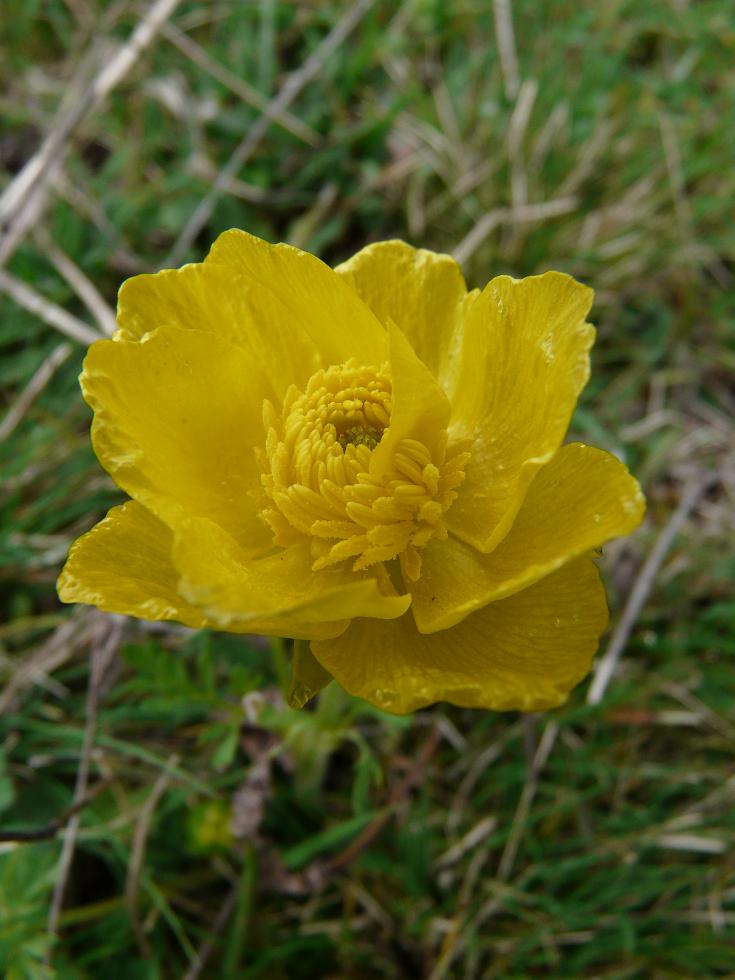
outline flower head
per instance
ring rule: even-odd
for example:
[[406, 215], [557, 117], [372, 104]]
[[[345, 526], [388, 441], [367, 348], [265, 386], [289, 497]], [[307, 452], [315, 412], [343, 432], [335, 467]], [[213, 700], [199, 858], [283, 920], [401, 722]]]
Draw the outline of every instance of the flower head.
[[587, 380], [594, 329], [585, 322], [592, 291], [555, 271], [517, 281], [504, 275], [469, 293], [453, 259], [395, 241], [370, 245], [334, 271], [306, 252], [233, 230], [220, 236], [204, 263], [129, 279], [120, 290], [117, 334], [90, 347], [80, 383], [95, 416], [91, 432], [97, 457], [130, 498], [74, 544], [59, 581], [60, 598], [138, 617], [309, 640], [294, 661], [294, 700], [300, 703], [334, 677], [348, 690], [394, 712], [406, 712], [437, 700], [498, 709], [540, 710], [560, 704], [587, 672], [607, 619], [607, 606], [592, 554], [605, 542], [636, 527], [645, 505], [638, 484], [614, 456], [582, 444], [562, 444], [578, 395]]

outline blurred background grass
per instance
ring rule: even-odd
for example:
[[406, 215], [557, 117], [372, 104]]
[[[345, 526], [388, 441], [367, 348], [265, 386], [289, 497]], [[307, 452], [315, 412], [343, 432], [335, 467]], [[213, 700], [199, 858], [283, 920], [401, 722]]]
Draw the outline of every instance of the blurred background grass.
[[[0, 269], [0, 670], [5, 688], [0, 698], [0, 964], [6, 977], [450, 978], [735, 976], [735, 704], [735, 439], [734, 10], [729, 0], [620, 0], [604, 4], [414, 0], [344, 3], [7, 0], [1, 14]], [[284, 646], [131, 621], [59, 605], [53, 584], [70, 542], [121, 498], [88, 447], [89, 416], [76, 384], [86, 339], [109, 330], [117, 287], [128, 275], [202, 257], [218, 232], [233, 225], [341, 260], [371, 240], [395, 236], [458, 256], [472, 286], [498, 274], [564, 270], [596, 287], [594, 372], [574, 421], [573, 435], [623, 456], [641, 480], [650, 502], [646, 523], [632, 538], [607, 548], [603, 563], [615, 622], [636, 582], [650, 589], [601, 704], [590, 705], [584, 684], [552, 718], [470, 712], [441, 705], [407, 720], [388, 717], [330, 687], [313, 711], [291, 712], [279, 696], [288, 653]], [[123, 50], [137, 55], [101, 101], [90, 97]], [[661, 533], [674, 535], [670, 550], [641, 571]], [[50, 145], [42, 174], [23, 187], [34, 154]], [[129, 41], [141, 24], [150, 35], [136, 52]]]

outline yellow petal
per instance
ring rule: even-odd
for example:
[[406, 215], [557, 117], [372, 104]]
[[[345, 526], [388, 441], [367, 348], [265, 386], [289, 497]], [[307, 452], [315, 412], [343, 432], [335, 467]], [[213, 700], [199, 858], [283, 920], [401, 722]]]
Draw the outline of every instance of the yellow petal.
[[605, 595], [596, 566], [589, 557], [574, 560], [540, 582], [504, 600], [487, 605], [448, 630], [428, 635], [419, 633], [410, 614], [393, 621], [356, 620], [339, 638], [311, 643], [311, 648], [320, 663], [351, 693], [364, 698], [389, 712], [403, 714], [442, 699], [461, 706], [503, 710], [540, 711], [562, 704], [571, 689], [588, 673], [600, 636], [608, 621]]
[[371, 572], [355, 573], [335, 566], [315, 572], [311, 569], [313, 560], [308, 544], [294, 546], [257, 559], [249, 559], [245, 550], [219, 527], [206, 520], [192, 518], [178, 528], [173, 552], [174, 563], [181, 573], [180, 591], [191, 604], [199, 608], [222, 629], [230, 629], [230, 622], [249, 622], [252, 633], [310, 639], [338, 635], [352, 618], [358, 616], [391, 618], [403, 615], [410, 603], [410, 595], [386, 594], [386, 584]]
[[424, 549], [421, 579], [410, 586], [413, 597], [412, 609], [419, 631], [428, 633], [448, 629], [485, 604], [507, 597], [541, 579], [571, 559], [590, 552], [612, 538], [629, 533], [639, 524], [645, 509], [645, 501], [638, 484], [622, 463], [609, 453], [580, 444], [571, 444], [563, 447], [535, 477], [510, 531], [492, 553], [486, 555], [457, 539], [431, 543]]
[[517, 281], [503, 275], [491, 281], [481, 294], [468, 297], [456, 376], [449, 392], [453, 410], [449, 436], [472, 438], [471, 457], [465, 471], [466, 478], [457, 501], [447, 514], [446, 523], [453, 534], [482, 551], [490, 552], [508, 531], [537, 470], [550, 460], [562, 442], [578, 396], [589, 375], [589, 351], [594, 339], [594, 328], [585, 322], [593, 292], [564, 274], [551, 272]]
[[257, 516], [265, 502], [254, 448], [264, 444], [262, 417], [263, 389], [246, 353], [222, 338], [197, 331], [163, 327], [136, 343], [102, 340], [92, 345], [85, 360], [81, 382], [85, 398], [96, 413], [91, 432], [96, 455], [118, 485], [172, 526], [184, 514], [206, 517], [226, 528], [253, 555], [271, 547], [271, 532]]
[[333, 680], [332, 676], [321, 665], [312, 654], [307, 644], [296, 642], [291, 665], [291, 674], [287, 698], [287, 702], [291, 708], [301, 708]]
[[[131, 502], [111, 510], [105, 519], [73, 544], [58, 583], [59, 597], [65, 602], [89, 603], [105, 611], [154, 620], [175, 620], [194, 628], [225, 628], [231, 632], [294, 636], [299, 638], [332, 637], [346, 629], [352, 608], [360, 615], [402, 615], [411, 597], [383, 597], [374, 578], [342, 587], [336, 576], [303, 576], [306, 563], [303, 554], [288, 553], [279, 567], [275, 561], [245, 562], [240, 570], [226, 569], [231, 576], [240, 572], [236, 582], [223, 583], [221, 569], [230, 556], [223, 553], [218, 557], [207, 550], [207, 541], [194, 540], [205, 552], [192, 556], [193, 547], [178, 546], [172, 531], [137, 502]], [[222, 596], [226, 584], [242, 590], [226, 613], [215, 607], [210, 614], [200, 601]], [[209, 525], [209, 548], [238, 547], [213, 525]], [[197, 582], [186, 563], [194, 558], [202, 567], [201, 578], [212, 580]], [[300, 575], [300, 584], [290, 578], [295, 572]], [[320, 596], [319, 585], [331, 590]]]
[[303, 384], [322, 364], [321, 352], [306, 333], [295, 325], [284, 330], [283, 320], [268, 316], [263, 310], [264, 305], [257, 292], [243, 284], [242, 277], [234, 276], [229, 267], [206, 262], [187, 265], [181, 268], [136, 276], [124, 282], [119, 293], [117, 318], [119, 329], [114, 337], [131, 342], [145, 338], [159, 327], [174, 327], [220, 343], [227, 342], [240, 348], [249, 358], [248, 376], [258, 376], [258, 387], [263, 387], [271, 400], [279, 403], [290, 384]]
[[441, 381], [449, 370], [453, 348], [452, 340], [460, 322], [461, 309], [467, 291], [460, 267], [450, 256], [412, 247], [403, 241], [394, 240], [371, 244], [334, 269], [358, 294], [385, 326], [392, 320], [403, 331], [417, 355], [435, 377]]
[[270, 343], [274, 333], [302, 331], [320, 352], [322, 366], [337, 364], [354, 357], [363, 364], [379, 365], [385, 360], [387, 349], [385, 331], [372, 312], [332, 269], [315, 256], [287, 244], [273, 245], [243, 231], [235, 229], [222, 233], [213, 245], [205, 264], [223, 266], [233, 278], [233, 289], [239, 284], [248, 292], [253, 309], [264, 324], [262, 336]]
[[272, 245], [242, 231], [230, 230], [219, 236], [205, 262], [132, 278], [124, 283], [119, 293], [118, 322], [122, 338], [137, 339], [165, 324], [228, 339], [242, 347], [252, 358], [251, 372], [264, 372], [272, 388], [271, 397], [280, 400], [291, 383], [301, 388], [318, 368], [344, 362], [354, 356], [366, 364], [379, 364], [386, 360], [386, 334], [374, 315], [338, 275], [316, 257], [286, 244]]
[[408, 438], [419, 441], [428, 449], [432, 459], [441, 459], [441, 451], [446, 444], [446, 427], [449, 420], [450, 406], [444, 393], [426, 367], [413, 351], [406, 337], [392, 321], [388, 326], [393, 402], [389, 426], [373, 453], [370, 466], [371, 474], [379, 477], [384, 473], [401, 441]]
[[173, 534], [165, 525], [138, 503], [129, 502], [112, 509], [100, 523], [74, 542], [58, 581], [58, 592], [62, 602], [91, 604], [105, 611], [152, 620], [176, 620], [194, 628], [200, 628], [208, 624], [200, 611], [186, 602], [178, 593], [178, 574], [171, 561]]

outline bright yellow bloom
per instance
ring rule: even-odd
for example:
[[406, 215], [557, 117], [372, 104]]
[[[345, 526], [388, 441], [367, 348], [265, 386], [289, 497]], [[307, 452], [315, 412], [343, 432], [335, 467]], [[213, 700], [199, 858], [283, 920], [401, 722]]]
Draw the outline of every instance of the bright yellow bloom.
[[645, 505], [637, 483], [613, 455], [579, 444], [561, 446], [578, 394], [587, 381], [594, 329], [585, 322], [593, 293], [566, 275], [551, 272], [521, 280], [502, 276], [469, 293], [455, 260], [396, 241], [372, 244], [334, 270], [294, 247], [269, 244], [234, 229], [220, 236], [204, 263], [129, 279], [120, 290], [117, 335], [90, 347], [80, 381], [95, 415], [91, 433], [97, 457], [130, 498], [74, 544], [59, 582], [60, 598], [142, 618], [303, 639], [294, 661], [293, 701], [301, 703], [333, 677], [348, 690], [390, 711], [404, 713], [438, 700], [493, 709], [541, 710], [560, 704], [587, 672], [608, 617], [605, 596], [592, 556], [602, 543], [636, 527]]

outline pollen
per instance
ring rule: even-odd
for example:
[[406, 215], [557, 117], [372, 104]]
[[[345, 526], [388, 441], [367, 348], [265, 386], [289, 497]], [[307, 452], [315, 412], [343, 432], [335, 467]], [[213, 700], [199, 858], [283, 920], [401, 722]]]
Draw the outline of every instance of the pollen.
[[373, 454], [390, 425], [392, 406], [392, 384], [388, 366], [366, 367], [353, 360], [316, 372], [302, 391], [291, 386], [279, 413], [269, 401], [264, 402], [265, 441], [263, 485], [271, 503], [261, 514], [273, 532], [275, 545], [286, 546], [309, 539], [314, 571], [346, 562], [356, 571], [398, 558], [404, 577], [415, 581], [421, 572], [421, 550], [432, 538], [447, 538], [447, 531], [442, 519], [464, 478], [464, 467], [469, 455], [464, 444], [449, 445], [446, 431], [433, 455], [422, 442], [408, 437], [398, 442], [387, 466], [375, 467]]

